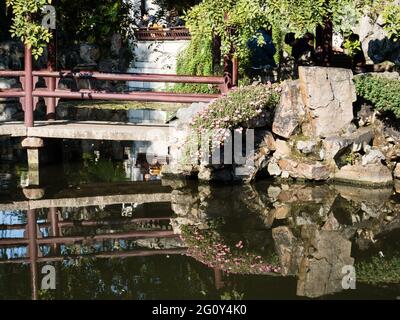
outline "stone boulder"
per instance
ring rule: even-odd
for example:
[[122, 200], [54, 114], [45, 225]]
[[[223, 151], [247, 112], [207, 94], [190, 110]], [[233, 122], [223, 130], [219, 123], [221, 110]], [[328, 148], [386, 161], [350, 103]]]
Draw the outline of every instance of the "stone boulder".
[[394, 186], [395, 188], [395, 192], [399, 194], [400, 194], [400, 180], [396, 180]]
[[374, 147], [372, 148], [368, 147], [370, 148], [367, 148], [366, 153], [363, 157], [362, 155], [362, 165], [364, 166], [370, 164], [379, 164], [386, 160], [386, 158], [384, 154], [378, 149]]
[[348, 165], [344, 166], [334, 173], [334, 179], [338, 181], [348, 182], [357, 184], [370, 185], [372, 186], [393, 184], [393, 180], [391, 171], [387, 167], [382, 164], [368, 164], [363, 166], [362, 164], [357, 164], [353, 165]]
[[290, 177], [310, 180], [321, 181], [329, 179], [331, 172], [331, 170], [329, 166], [320, 162], [315, 162], [311, 163], [307, 162], [301, 162], [300, 160], [288, 158], [280, 159], [278, 163], [282, 172], [287, 172]]
[[282, 84], [282, 90], [280, 103], [276, 110], [272, 127], [273, 132], [281, 137], [288, 138], [294, 134], [298, 130], [303, 119], [305, 115], [304, 105], [300, 93], [300, 82], [288, 80]]
[[325, 158], [329, 160], [335, 159], [338, 155], [342, 154], [345, 150], [351, 148], [351, 152], [358, 152], [364, 149], [365, 146], [369, 144], [372, 140], [374, 136], [373, 129], [366, 127], [362, 127], [355, 132], [349, 135], [340, 136], [336, 135], [330, 136], [323, 140], [323, 146], [325, 150]]
[[301, 141], [297, 141], [296, 146], [297, 150], [304, 154], [309, 154], [313, 153], [317, 150], [318, 146], [318, 141], [314, 140], [299, 140]]
[[299, 67], [300, 87], [304, 103], [306, 107], [307, 119], [302, 128], [305, 135], [312, 136], [325, 137], [343, 132], [350, 124], [354, 118], [353, 111], [353, 102], [357, 100], [352, 71], [347, 69], [337, 68], [307, 67]]

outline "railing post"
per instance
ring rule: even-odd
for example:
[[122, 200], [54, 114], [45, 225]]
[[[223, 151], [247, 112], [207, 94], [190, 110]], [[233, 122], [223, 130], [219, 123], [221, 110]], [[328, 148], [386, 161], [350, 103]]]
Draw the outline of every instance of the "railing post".
[[[47, 120], [52, 121], [56, 120], [56, 101], [57, 101], [55, 97], [45, 98], [46, 104], [46, 108]], [[56, 78], [52, 77], [48, 77], [46, 80], [46, 84], [48, 89], [50, 92], [54, 92], [56, 89], [56, 82], [57, 82]], [[49, 71], [54, 71], [50, 69]]]
[[238, 85], [238, 59], [237, 57], [233, 57], [232, 60], [232, 85], [233, 87], [237, 87]]
[[24, 74], [25, 72], [24, 79], [25, 83], [24, 90], [25, 88], [24, 111], [25, 113], [24, 118], [26, 127], [34, 127], [33, 104], [33, 82], [32, 51], [27, 45], [25, 45], [24, 54], [25, 69]]
[[[48, 56], [47, 71], [55, 71], [57, 67], [57, 56], [56, 35], [56, 31], [52, 29], [52, 39], [48, 46]], [[47, 119], [51, 121], [56, 120], [56, 109], [57, 99], [52, 97], [45, 99], [46, 103], [46, 107]], [[47, 87], [49, 91], [54, 92], [57, 88], [57, 79], [53, 77], [48, 77], [46, 83]]]
[[35, 210], [27, 210], [27, 217], [28, 223], [27, 227], [29, 244], [28, 246], [30, 263], [31, 286], [32, 294], [32, 300], [38, 300], [38, 272], [37, 257], [38, 253], [37, 242], [37, 227], [36, 214]]

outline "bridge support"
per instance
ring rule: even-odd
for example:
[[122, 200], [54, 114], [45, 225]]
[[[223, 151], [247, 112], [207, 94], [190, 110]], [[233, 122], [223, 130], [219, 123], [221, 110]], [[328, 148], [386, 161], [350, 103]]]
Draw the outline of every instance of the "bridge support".
[[43, 139], [34, 137], [27, 137], [22, 142], [22, 147], [27, 149], [28, 169], [29, 186], [39, 186], [40, 182], [39, 175], [39, 152], [40, 148], [43, 148], [44, 144]]

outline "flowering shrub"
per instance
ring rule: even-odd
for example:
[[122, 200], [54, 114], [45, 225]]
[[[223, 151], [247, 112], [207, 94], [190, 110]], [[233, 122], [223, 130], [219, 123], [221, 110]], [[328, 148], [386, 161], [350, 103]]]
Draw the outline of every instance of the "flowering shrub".
[[188, 245], [188, 254], [197, 260], [212, 268], [216, 267], [227, 273], [238, 274], [253, 274], [280, 273], [280, 268], [277, 264], [276, 258], [272, 258], [273, 262], [268, 264], [260, 255], [248, 250], [246, 245], [241, 240], [234, 245], [230, 246], [225, 243], [223, 238], [213, 229], [201, 230], [196, 227], [188, 226], [182, 227], [182, 240]]
[[260, 115], [264, 109], [271, 109], [275, 107], [279, 100], [279, 87], [268, 84], [267, 85], [247, 86], [239, 88], [236, 90], [232, 91], [226, 96], [216, 100], [208, 106], [205, 110], [201, 112], [193, 119], [192, 125], [200, 134], [208, 130], [229, 129], [235, 128], [242, 125], [246, 122]]
[[[241, 132], [247, 125], [247, 122], [258, 117], [267, 117], [268, 111], [272, 111], [278, 103], [280, 98], [280, 87], [269, 83], [265, 85], [256, 85], [240, 87], [230, 92], [225, 96], [214, 101], [205, 109], [194, 117], [191, 123], [192, 132], [185, 143], [188, 152], [197, 148], [200, 140], [212, 138], [214, 148], [222, 144], [231, 134], [231, 130], [237, 130]], [[196, 155], [200, 158], [201, 154]]]

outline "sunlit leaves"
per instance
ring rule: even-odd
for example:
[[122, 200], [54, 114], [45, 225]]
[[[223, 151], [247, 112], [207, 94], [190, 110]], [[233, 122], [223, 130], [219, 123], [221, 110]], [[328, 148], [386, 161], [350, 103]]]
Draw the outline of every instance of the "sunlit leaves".
[[10, 30], [12, 37], [19, 39], [32, 50], [33, 56], [37, 59], [44, 53], [44, 49], [52, 37], [51, 32], [41, 25], [41, 21], [42, 17], [39, 14], [44, 5], [51, 4], [52, 0], [6, 0], [6, 5], [12, 9], [13, 15], [12, 24]]

